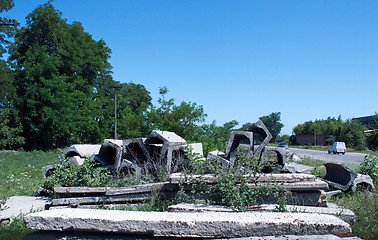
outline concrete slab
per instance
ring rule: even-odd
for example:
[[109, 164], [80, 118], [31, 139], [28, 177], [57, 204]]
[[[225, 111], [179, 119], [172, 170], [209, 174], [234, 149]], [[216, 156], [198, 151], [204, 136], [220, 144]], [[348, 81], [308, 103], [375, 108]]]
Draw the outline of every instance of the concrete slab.
[[21, 214], [27, 214], [31, 212], [41, 211], [45, 210], [45, 206], [50, 203], [50, 199], [45, 197], [40, 197], [20, 196], [15, 196], [8, 198], [5, 203], [0, 206], [0, 222], [7, 220], [11, 221], [14, 218], [20, 215]]
[[43, 230], [66, 231], [80, 231], [103, 232], [134, 234], [167, 237], [191, 237], [214, 238], [229, 238], [259, 236], [277, 236], [286, 234], [293, 235], [321, 235], [342, 232], [351, 233], [351, 229], [347, 223], [334, 216], [322, 214], [290, 213], [257, 213], [253, 212], [241, 213], [210, 212], [204, 213], [183, 213], [161, 212], [148, 212], [105, 210], [81, 209], [56, 209], [41, 212], [28, 214], [24, 219], [27, 228]]
[[[342, 208], [334, 204], [329, 207], [316, 207], [304, 206], [290, 205], [286, 205], [286, 210], [293, 213], [297, 212], [313, 214], [313, 213], [320, 214], [327, 214], [336, 216], [348, 223], [354, 223], [355, 219], [355, 215], [352, 211], [348, 209]], [[195, 204], [182, 203], [174, 205], [168, 207], [168, 212], [234, 212], [231, 208], [224, 206], [217, 205]], [[262, 204], [251, 207], [249, 211], [272, 212], [277, 212], [276, 204]]]
[[[330, 234], [326, 235], [307, 235], [303, 236], [293, 235], [271, 236], [258, 237], [238, 238], [228, 238], [227, 240], [315, 240], [313, 239], [320, 240], [362, 240], [361, 238], [355, 237], [339, 237], [335, 235], [331, 235]], [[221, 240], [225, 240], [226, 239], [219, 239]]]

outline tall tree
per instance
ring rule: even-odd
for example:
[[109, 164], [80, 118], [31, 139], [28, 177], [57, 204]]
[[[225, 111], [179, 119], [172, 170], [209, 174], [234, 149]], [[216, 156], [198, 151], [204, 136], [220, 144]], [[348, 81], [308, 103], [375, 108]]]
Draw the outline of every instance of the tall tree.
[[264, 124], [268, 129], [272, 135], [272, 140], [270, 141], [274, 142], [281, 131], [281, 130], [284, 125], [280, 122], [281, 120], [281, 113], [279, 112], [274, 112], [266, 116], [263, 116], [259, 118]]
[[343, 129], [342, 127], [340, 135], [337, 140], [345, 142], [349, 147], [353, 147], [358, 149], [362, 149], [366, 148], [366, 138], [364, 134], [365, 127], [362, 124], [362, 123], [356, 120], [347, 120], [344, 124]]
[[[22, 129], [18, 116], [17, 111], [13, 106], [13, 102], [16, 96], [16, 92], [13, 83], [13, 75], [8, 62], [2, 59], [10, 43], [9, 39], [13, 38], [18, 23], [13, 20], [1, 17], [1, 23], [5, 25], [0, 26], [0, 149], [15, 149], [21, 146], [24, 142], [24, 138], [20, 136]], [[0, 3], [0, 13], [6, 12], [14, 7], [13, 0], [2, 0]]]
[[147, 112], [148, 108], [152, 106], [151, 101], [152, 99], [149, 92], [145, 88], [143, 85], [132, 83], [124, 83], [120, 84], [120, 88], [117, 95], [117, 121], [119, 126], [117, 131], [119, 136], [124, 139], [129, 138], [141, 137], [146, 136], [150, 131], [148, 123]]
[[197, 123], [203, 122], [206, 116], [203, 109], [203, 105], [198, 105], [195, 103], [182, 101], [180, 105], [176, 105], [174, 102], [174, 99], [166, 99], [166, 96], [169, 90], [165, 87], [161, 87], [160, 90], [161, 97], [158, 101], [160, 105], [159, 107], [152, 107], [149, 113], [149, 121], [151, 122], [150, 129], [157, 129], [175, 132], [176, 133], [187, 140], [190, 141], [195, 138], [195, 133], [197, 129]]
[[10, 58], [14, 65], [15, 77], [14, 81], [18, 97], [15, 106], [20, 111], [27, 149], [45, 149], [65, 146], [69, 144], [82, 142], [89, 143], [99, 142], [101, 138], [103, 113], [104, 115], [102, 97], [106, 93], [102, 89], [109, 89], [108, 85], [115, 84], [110, 75], [111, 65], [107, 62], [111, 52], [103, 40], [97, 41], [93, 40], [91, 35], [86, 33], [79, 22], [69, 24], [62, 17], [62, 13], [55, 9], [50, 2], [36, 8], [32, 13], [27, 16], [27, 26], [20, 29], [16, 34], [15, 43], [10, 52]]

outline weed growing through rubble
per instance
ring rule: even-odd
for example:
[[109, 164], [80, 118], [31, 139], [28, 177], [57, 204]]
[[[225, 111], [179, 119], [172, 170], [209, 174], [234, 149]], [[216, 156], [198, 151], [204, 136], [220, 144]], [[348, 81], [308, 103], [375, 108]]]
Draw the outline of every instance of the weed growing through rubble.
[[[200, 176], [188, 182], [192, 185], [192, 189], [190, 192], [182, 190], [182, 193], [185, 193], [184, 198], [187, 201], [196, 203], [201, 202], [208, 204], [213, 204], [229, 206], [237, 211], [246, 211], [251, 206], [264, 201], [269, 196], [275, 193], [279, 189], [260, 185], [257, 182], [259, 175], [269, 162], [270, 161], [259, 162], [259, 160], [244, 148], [240, 147], [237, 151], [237, 157], [232, 167], [228, 166], [224, 166], [217, 160], [213, 160], [202, 163], [197, 163], [193, 164], [193, 169], [186, 174], [190, 175], [195, 174], [200, 174]], [[212, 173], [215, 178], [215, 183], [210, 183], [203, 177], [208, 173]]]
[[70, 163], [67, 159], [63, 158], [52, 175], [46, 178], [44, 182], [44, 187], [51, 190], [55, 187], [61, 187], [84, 186], [94, 187], [103, 186], [109, 186], [109, 182], [110, 184], [114, 178], [110, 170], [106, 169], [107, 168], [98, 167], [98, 163], [93, 160], [88, 159], [83, 165], [79, 166]]

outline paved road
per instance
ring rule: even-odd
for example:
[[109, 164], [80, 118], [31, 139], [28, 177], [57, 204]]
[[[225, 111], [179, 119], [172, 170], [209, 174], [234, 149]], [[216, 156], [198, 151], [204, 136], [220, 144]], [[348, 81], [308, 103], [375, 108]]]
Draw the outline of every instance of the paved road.
[[291, 153], [295, 153], [301, 157], [305, 157], [308, 156], [317, 159], [329, 162], [334, 162], [343, 163], [350, 162], [354, 163], [358, 163], [362, 162], [366, 154], [350, 152], [346, 152], [345, 155], [341, 154], [330, 154], [326, 151], [310, 150], [306, 149], [290, 148], [289, 151]]

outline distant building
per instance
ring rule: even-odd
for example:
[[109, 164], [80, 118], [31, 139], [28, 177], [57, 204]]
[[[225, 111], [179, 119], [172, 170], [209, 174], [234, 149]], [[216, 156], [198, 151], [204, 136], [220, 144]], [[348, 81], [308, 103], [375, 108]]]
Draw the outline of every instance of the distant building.
[[326, 139], [324, 135], [316, 135], [316, 144], [315, 143], [315, 136], [313, 135], [297, 135], [296, 138], [296, 143], [299, 145], [309, 145], [309, 144], [313, 145], [318, 145], [322, 146], [325, 145], [325, 139]]
[[351, 120], [356, 120], [360, 122], [367, 128], [370, 130], [372, 130], [372, 124], [374, 120], [374, 115], [370, 116], [368, 116], [362, 117], [354, 118]]

